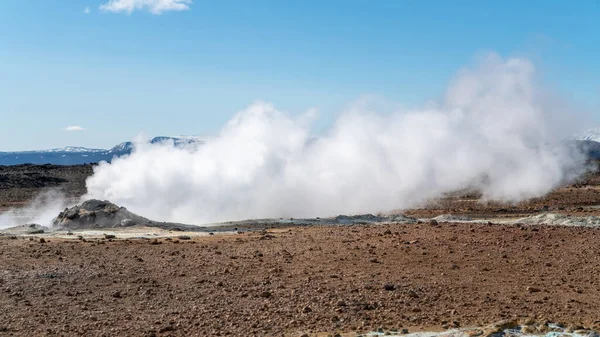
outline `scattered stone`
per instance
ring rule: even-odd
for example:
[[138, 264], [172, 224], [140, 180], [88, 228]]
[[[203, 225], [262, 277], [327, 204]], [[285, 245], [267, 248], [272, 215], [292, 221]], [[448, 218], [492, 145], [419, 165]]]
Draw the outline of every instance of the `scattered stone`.
[[[466, 336], [469, 337], [475, 337], [482, 336], [484, 333], [484, 331], [480, 329], [473, 329], [475, 330], [470, 330], [466, 332]], [[448, 325], [448, 327], [444, 329], [446, 329], [450, 328]]]
[[541, 289], [533, 286], [529, 286], [525, 289], [529, 292], [532, 293], [536, 293], [541, 291]]
[[312, 311], [312, 309], [308, 306], [306, 306], [302, 308], [302, 312], [305, 313], [311, 313]]
[[396, 285], [392, 284], [385, 284], [384, 286], [384, 290], [388, 291], [392, 291], [396, 290]]
[[488, 336], [502, 332], [505, 330], [518, 328], [519, 326], [518, 322], [513, 320], [505, 320], [496, 323], [492, 325], [485, 328], [484, 335]]

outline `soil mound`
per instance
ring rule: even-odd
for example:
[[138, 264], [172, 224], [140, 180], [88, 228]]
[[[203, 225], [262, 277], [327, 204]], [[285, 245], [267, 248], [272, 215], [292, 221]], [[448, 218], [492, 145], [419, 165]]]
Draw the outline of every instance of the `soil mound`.
[[0, 231], [0, 235], [4, 234], [19, 235], [24, 235], [41, 234], [49, 232], [50, 230], [48, 227], [37, 224], [27, 224], [11, 227]]
[[67, 208], [56, 217], [53, 221], [53, 227], [56, 229], [69, 229], [74, 230], [81, 229], [104, 228], [129, 227], [139, 225], [151, 225], [153, 221], [133, 213], [108, 201], [104, 201], [92, 199], [84, 202], [71, 208]]

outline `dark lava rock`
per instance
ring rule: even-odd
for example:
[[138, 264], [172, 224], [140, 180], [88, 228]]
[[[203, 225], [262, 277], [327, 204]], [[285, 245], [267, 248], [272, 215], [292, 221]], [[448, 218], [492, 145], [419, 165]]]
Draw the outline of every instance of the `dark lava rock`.
[[108, 201], [104, 201], [91, 199], [73, 207], [66, 209], [57, 216], [53, 221], [53, 229], [59, 229], [76, 230], [87, 229], [110, 228], [117, 228], [139, 226], [155, 227], [167, 230], [174, 230], [172, 229], [195, 231], [205, 231], [204, 227], [174, 223], [152, 221], [146, 218], [133, 213], [128, 210], [124, 207], [120, 207]]
[[103, 201], [92, 199], [68, 209], [66, 209], [57, 216], [53, 221], [53, 227], [61, 229], [76, 229], [103, 228], [127, 227], [134, 226], [138, 224], [145, 224], [151, 222], [149, 220], [130, 212], [125, 207], [120, 207], [107, 201]]
[[392, 284], [385, 284], [384, 286], [384, 290], [389, 291], [397, 290], [396, 289], [396, 285]]

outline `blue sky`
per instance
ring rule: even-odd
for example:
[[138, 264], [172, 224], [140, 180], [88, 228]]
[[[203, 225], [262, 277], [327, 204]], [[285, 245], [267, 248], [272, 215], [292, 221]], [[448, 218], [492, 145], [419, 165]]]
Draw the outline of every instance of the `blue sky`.
[[[347, 104], [365, 94], [375, 94], [409, 106], [417, 106], [440, 96], [452, 76], [478, 53], [492, 50], [504, 56], [525, 56], [533, 60], [547, 81], [579, 104], [594, 108], [600, 107], [600, 1], [410, 1], [302, 0], [254, 1], [113, 0], [50, 1], [46, 0], [2, 0], [0, 6], [0, 151], [59, 147], [70, 145], [106, 148], [144, 132], [149, 135], [201, 135], [214, 133], [236, 112], [258, 99], [272, 102], [280, 109], [296, 114], [313, 107], [319, 108], [323, 124], [327, 124]], [[164, 3], [163, 10], [143, 6], [128, 12], [127, 4]], [[66, 126], [81, 126], [84, 131], [65, 131]]]

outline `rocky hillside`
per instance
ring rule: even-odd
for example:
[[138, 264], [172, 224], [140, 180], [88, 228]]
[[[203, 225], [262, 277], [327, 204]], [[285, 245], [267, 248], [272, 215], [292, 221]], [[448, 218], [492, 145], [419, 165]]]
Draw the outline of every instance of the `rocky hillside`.
[[0, 166], [0, 208], [9, 206], [14, 203], [24, 202], [33, 198], [43, 190], [52, 188], [60, 190], [68, 197], [78, 197], [82, 195], [86, 192], [85, 181], [93, 172], [93, 165], [75, 165], [71, 166], [53, 165], [27, 165]]

